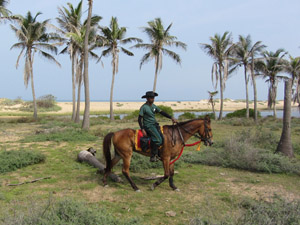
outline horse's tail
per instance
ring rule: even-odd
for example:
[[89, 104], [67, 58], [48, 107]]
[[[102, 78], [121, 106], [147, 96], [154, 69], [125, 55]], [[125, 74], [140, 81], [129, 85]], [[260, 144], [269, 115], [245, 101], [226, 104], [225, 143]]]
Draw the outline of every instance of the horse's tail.
[[111, 140], [114, 134], [112, 131], [111, 133], [109, 133], [104, 137], [103, 144], [103, 153], [106, 161], [106, 165], [105, 172], [107, 173], [111, 171], [112, 164], [111, 153], [110, 151], [111, 147]]

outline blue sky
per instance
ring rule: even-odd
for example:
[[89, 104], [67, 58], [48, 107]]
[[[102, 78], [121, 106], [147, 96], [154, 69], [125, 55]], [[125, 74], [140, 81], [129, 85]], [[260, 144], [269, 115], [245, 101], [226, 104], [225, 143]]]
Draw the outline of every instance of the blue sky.
[[[187, 44], [187, 51], [174, 48], [170, 48], [182, 57], [182, 65], [180, 66], [167, 57], [163, 57], [163, 68], [158, 77], [157, 90], [159, 94], [157, 100], [193, 100], [208, 99], [208, 91], [214, 91], [211, 79], [211, 68], [213, 60], [202, 51], [198, 43], [210, 43], [209, 38], [216, 33], [223, 34], [226, 30], [232, 33], [234, 41], [238, 41], [238, 35], [251, 35], [253, 41], [263, 41], [269, 51], [275, 51], [279, 48], [283, 48], [295, 57], [300, 55], [300, 31], [299, 27], [300, 15], [300, 0], [213, 0], [209, 1], [205, 0], [154, 0], [150, 1], [142, 0], [114, 0], [106, 1], [94, 0], [93, 13], [103, 17], [100, 23], [103, 26], [108, 26], [112, 16], [117, 16], [120, 26], [127, 27], [127, 37], [132, 36], [142, 38], [146, 44], [150, 41], [140, 29], [150, 21], [157, 17], [161, 18], [165, 26], [173, 23], [170, 33]], [[130, 57], [123, 54], [120, 55], [119, 72], [116, 76], [114, 95], [114, 100], [138, 100], [147, 90], [152, 90], [154, 78], [154, 61], [149, 62], [139, 69], [140, 58], [146, 53], [142, 50], [132, 49], [136, 56]], [[9, 98], [14, 99], [18, 97], [27, 100], [32, 100], [31, 86], [25, 89], [23, 78], [24, 59], [22, 59], [19, 69], [14, 68], [20, 50], [10, 50], [10, 48], [17, 40], [10, 28], [8, 23], [0, 24], [1, 38], [0, 47], [1, 67], [0, 98]], [[57, 60], [62, 64], [62, 68], [37, 57], [36, 55], [34, 64], [34, 80], [37, 97], [48, 94], [53, 94], [59, 100], [71, 100], [71, 69], [69, 57], [65, 55], [57, 55]], [[57, 7], [66, 6], [67, 1], [75, 5], [80, 1], [68, 0], [31, 0], [21, 1], [11, 0], [7, 8], [15, 14], [25, 15], [29, 9], [34, 15], [39, 11], [43, 13], [39, 18], [40, 20], [51, 19], [52, 24], [56, 24], [55, 19], [58, 15]], [[90, 94], [92, 100], [109, 100], [112, 73], [111, 68], [111, 58], [104, 58], [104, 67], [91, 60], [90, 64]], [[235, 74], [227, 81], [224, 97], [234, 99], [245, 99], [243, 72], [242, 67], [239, 72]], [[267, 99], [268, 86], [263, 79], [258, 79], [258, 99], [263, 100]], [[283, 99], [283, 83], [281, 82], [278, 89], [278, 99]], [[84, 0], [84, 16], [87, 17], [87, 0]], [[253, 98], [252, 86], [249, 86], [250, 98]]]

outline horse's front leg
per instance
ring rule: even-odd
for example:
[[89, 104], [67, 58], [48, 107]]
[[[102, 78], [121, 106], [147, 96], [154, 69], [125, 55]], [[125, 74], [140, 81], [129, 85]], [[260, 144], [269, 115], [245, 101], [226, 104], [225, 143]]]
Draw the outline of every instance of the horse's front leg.
[[171, 166], [170, 164], [170, 174], [169, 181], [169, 185], [172, 189], [176, 191], [180, 191], [174, 184], [173, 180], [174, 172], [174, 162]]
[[170, 159], [163, 159], [164, 175], [164, 176], [157, 181], [151, 186], [151, 190], [153, 190], [164, 181], [169, 178], [170, 174], [170, 169], [169, 162], [170, 164]]

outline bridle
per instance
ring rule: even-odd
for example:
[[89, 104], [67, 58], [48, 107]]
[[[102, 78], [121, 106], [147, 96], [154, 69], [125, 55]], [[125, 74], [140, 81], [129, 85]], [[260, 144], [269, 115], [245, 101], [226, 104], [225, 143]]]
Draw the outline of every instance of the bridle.
[[[208, 121], [204, 120], [204, 135], [201, 135], [198, 131], [198, 134], [194, 134], [187, 130], [183, 127], [178, 124], [175, 124], [175, 127], [176, 125], [178, 131], [183, 144], [185, 147], [185, 142], [184, 140], [180, 129], [184, 130], [184, 131], [192, 136], [193, 136], [204, 142], [204, 143], [207, 147], [208, 143], [211, 145], [212, 145], [212, 141], [211, 140], [212, 136], [210, 136], [209, 132], [212, 130], [207, 126], [207, 122]], [[172, 137], [172, 141], [175, 146], [175, 144], [173, 140], [175, 140], [174, 137], [174, 130], [173, 128]]]

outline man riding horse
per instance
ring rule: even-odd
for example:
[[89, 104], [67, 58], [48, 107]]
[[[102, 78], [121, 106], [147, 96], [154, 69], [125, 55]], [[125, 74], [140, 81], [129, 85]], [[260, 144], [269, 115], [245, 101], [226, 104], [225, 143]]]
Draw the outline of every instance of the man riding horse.
[[154, 104], [154, 98], [159, 95], [158, 94], [152, 91], [148, 91], [142, 98], [146, 98], [147, 99], [146, 103], [141, 106], [139, 113], [138, 122], [144, 136], [147, 136], [151, 138], [151, 153], [150, 162], [157, 162], [159, 159], [158, 153], [158, 149], [163, 143], [163, 137], [161, 134], [159, 126], [155, 118], [155, 113], [159, 113], [167, 118], [172, 119], [173, 123], [177, 123], [177, 120], [169, 115], [169, 114], [163, 111], [158, 107]]

